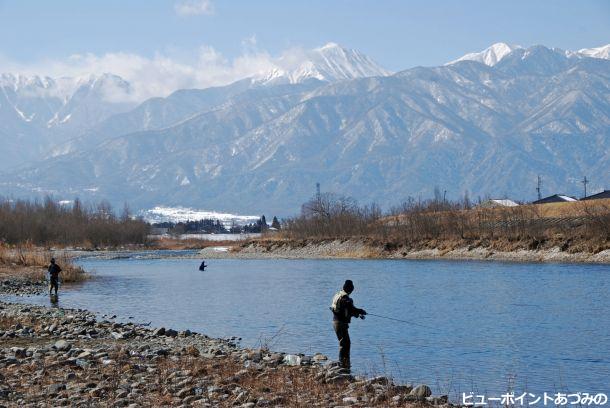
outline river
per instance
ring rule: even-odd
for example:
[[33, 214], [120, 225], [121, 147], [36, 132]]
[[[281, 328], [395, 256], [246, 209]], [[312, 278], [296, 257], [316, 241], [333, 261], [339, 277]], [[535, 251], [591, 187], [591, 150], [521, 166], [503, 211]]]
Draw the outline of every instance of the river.
[[[60, 294], [60, 306], [83, 308], [129, 320], [178, 329], [190, 329], [216, 337], [241, 336], [243, 346], [267, 345], [278, 351], [311, 353], [320, 352], [336, 359], [337, 342], [331, 327], [329, 306], [332, 297], [346, 279], [352, 279], [357, 287], [352, 296], [356, 305], [372, 313], [407, 321], [401, 322], [371, 316], [351, 322], [352, 362], [356, 371], [368, 375], [392, 375], [402, 381], [429, 384], [436, 394], [449, 394], [455, 401], [464, 391], [496, 396], [511, 389], [516, 392], [610, 392], [610, 266], [604, 265], [566, 264], [537, 264], [461, 261], [343, 260], [211, 260], [205, 272], [198, 271], [199, 261], [195, 259], [132, 259], [82, 259], [79, 264], [96, 275], [94, 279], [77, 287], [69, 288]], [[28, 301], [49, 303], [46, 297], [32, 297]]]

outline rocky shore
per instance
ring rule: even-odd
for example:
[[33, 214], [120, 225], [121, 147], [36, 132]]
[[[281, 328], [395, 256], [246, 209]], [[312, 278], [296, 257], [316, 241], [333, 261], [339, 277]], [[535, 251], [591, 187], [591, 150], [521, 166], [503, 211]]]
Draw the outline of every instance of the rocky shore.
[[207, 247], [198, 252], [200, 256], [206, 258], [229, 258], [262, 259], [282, 258], [287, 259], [331, 259], [342, 258], [365, 259], [443, 259], [466, 260], [483, 260], [529, 262], [561, 262], [592, 263], [610, 263], [610, 249], [603, 250], [596, 253], [567, 251], [558, 246], [554, 246], [546, 248], [504, 250], [478, 245], [450, 247], [412, 248], [399, 248], [355, 239], [349, 240], [330, 239], [330, 240], [293, 241], [285, 240], [253, 241], [228, 248], [224, 247]]
[[[242, 349], [235, 339], [214, 339], [188, 330], [178, 331], [167, 328], [151, 328], [131, 323], [122, 323], [107, 319], [100, 319], [88, 311], [16, 304], [0, 301], [0, 406], [88, 406], [138, 407], [143, 406], [261, 407], [410, 406], [451, 406], [446, 396], [431, 396], [431, 389], [425, 385], [397, 385], [386, 377], [358, 378], [328, 362], [325, 356], [289, 355], [264, 349]], [[20, 285], [19, 281], [5, 280], [0, 287], [0, 294], [16, 294], [20, 286], [27, 294], [37, 290], [36, 286]]]

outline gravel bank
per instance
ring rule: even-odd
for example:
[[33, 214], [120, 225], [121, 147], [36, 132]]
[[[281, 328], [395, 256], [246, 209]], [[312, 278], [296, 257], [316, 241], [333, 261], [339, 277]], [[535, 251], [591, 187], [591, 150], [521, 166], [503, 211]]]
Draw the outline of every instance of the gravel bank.
[[589, 263], [610, 263], [610, 250], [605, 250], [595, 253], [577, 252], [573, 253], [565, 251], [558, 247], [530, 250], [523, 249], [512, 251], [504, 251], [478, 246], [459, 247], [452, 249], [440, 249], [436, 248], [412, 250], [399, 248], [395, 249], [389, 248], [379, 245], [375, 246], [360, 240], [333, 240], [305, 242], [278, 241], [251, 242], [241, 246], [235, 246], [228, 251], [223, 247], [219, 248], [211, 247], [199, 251], [199, 255], [204, 258], [229, 258], [262, 259], [280, 258], [291, 259], [333, 259], [337, 258], [372, 259], [440, 259], [473, 260], [513, 261], [526, 262], [566, 262]]

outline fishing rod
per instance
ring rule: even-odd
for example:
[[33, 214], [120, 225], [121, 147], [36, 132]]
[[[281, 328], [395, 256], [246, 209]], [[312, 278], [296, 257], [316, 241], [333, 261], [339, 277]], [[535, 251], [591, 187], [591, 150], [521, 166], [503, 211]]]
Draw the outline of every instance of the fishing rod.
[[416, 326], [436, 331], [439, 331], [436, 328], [418, 323], [417, 323], [410, 321], [395, 318], [376, 314], [367, 312], [366, 316], [372, 316], [389, 320], [391, 320]]

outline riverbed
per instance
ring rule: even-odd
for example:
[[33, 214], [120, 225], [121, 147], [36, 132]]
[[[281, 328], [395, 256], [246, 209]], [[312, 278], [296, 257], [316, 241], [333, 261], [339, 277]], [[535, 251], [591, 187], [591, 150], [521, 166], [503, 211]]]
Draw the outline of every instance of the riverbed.
[[[606, 265], [517, 263], [465, 261], [357, 260], [260, 260], [226, 259], [210, 260], [205, 272], [198, 271], [198, 259], [127, 259], [82, 259], [79, 264], [94, 274], [94, 279], [80, 286], [67, 289], [60, 294], [60, 306], [82, 308], [136, 322], [201, 332], [214, 337], [241, 337], [243, 346], [268, 346], [275, 350], [293, 353], [324, 353], [335, 359], [337, 345], [331, 325], [330, 300], [346, 278], [352, 279], [356, 287], [353, 297], [357, 306], [365, 308], [368, 312], [401, 320], [392, 320], [371, 316], [351, 324], [352, 360], [356, 372], [370, 375], [391, 375], [402, 381], [430, 384], [435, 394], [449, 394], [453, 399], [465, 392], [498, 396], [508, 390], [541, 394], [545, 392], [608, 392], [610, 336], [610, 301], [607, 295], [610, 284], [610, 268]], [[33, 296], [27, 301], [44, 304], [49, 301], [45, 296]]]

